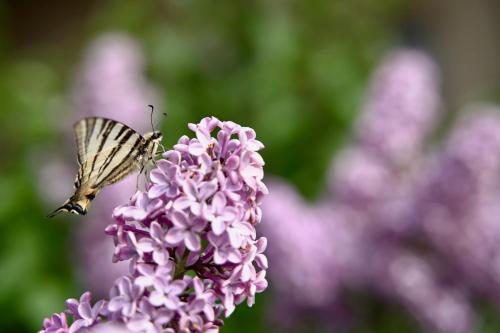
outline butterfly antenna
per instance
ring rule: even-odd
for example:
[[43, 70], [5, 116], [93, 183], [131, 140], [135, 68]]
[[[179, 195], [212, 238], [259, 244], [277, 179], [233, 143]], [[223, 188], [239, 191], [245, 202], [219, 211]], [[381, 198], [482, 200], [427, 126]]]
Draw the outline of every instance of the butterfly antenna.
[[153, 132], [155, 131], [153, 121], [154, 106], [153, 105], [149, 105], [147, 106], [151, 108], [151, 112], [150, 119]]

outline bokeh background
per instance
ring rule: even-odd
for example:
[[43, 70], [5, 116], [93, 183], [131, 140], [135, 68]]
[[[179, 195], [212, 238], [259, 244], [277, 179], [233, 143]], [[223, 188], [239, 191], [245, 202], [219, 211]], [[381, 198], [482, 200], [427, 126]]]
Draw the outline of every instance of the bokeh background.
[[[148, 104], [155, 104], [159, 111], [154, 121], [164, 134], [164, 145], [168, 147], [187, 131], [187, 124], [209, 115], [253, 127], [266, 148], [263, 152], [271, 193], [265, 208], [262, 232], [268, 234], [270, 251], [270, 289], [258, 296], [255, 307], [239, 306], [221, 332], [497, 332], [500, 328], [500, 213], [499, 208], [500, 111], [494, 104], [500, 102], [500, 2], [492, 0], [458, 1], [353, 0], [161, 1], [46, 1], [15, 0], [0, 2], [0, 326], [2, 332], [37, 332], [44, 317], [63, 309], [65, 299], [89, 290], [103, 296], [114, 277], [127, 267], [111, 266], [111, 240], [102, 235], [114, 206], [127, 201], [135, 186], [135, 177], [103, 191], [89, 215], [81, 219], [64, 215], [49, 221], [44, 216], [66, 198], [71, 189], [76, 166], [72, 122], [88, 115], [101, 115], [120, 120], [143, 132], [150, 129]], [[410, 134], [410, 151], [379, 163], [386, 137], [406, 145]], [[367, 127], [383, 132], [365, 137]], [[403, 121], [396, 117], [408, 111]], [[430, 218], [436, 227], [426, 227]]]

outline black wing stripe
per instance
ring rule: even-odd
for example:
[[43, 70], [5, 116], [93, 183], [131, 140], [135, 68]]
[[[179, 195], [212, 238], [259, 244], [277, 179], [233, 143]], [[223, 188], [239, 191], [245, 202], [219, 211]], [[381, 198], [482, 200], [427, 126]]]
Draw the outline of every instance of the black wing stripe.
[[[136, 140], [133, 146], [133, 147], [128, 154], [124, 157], [122, 159], [113, 169], [96, 184], [92, 187], [99, 187], [106, 181], [110, 179], [115, 178], [116, 175], [121, 173], [124, 170], [131, 167], [131, 162], [139, 154], [139, 150], [137, 148], [143, 139], [140, 135]], [[136, 155], [132, 156], [131, 155], [135, 153], [135, 154]], [[128, 164], [126, 161], [129, 160]]]
[[134, 131], [129, 129], [129, 130], [125, 136], [120, 140], [119, 144], [122, 145], [126, 143], [129, 139], [135, 132]]
[[115, 137], [114, 140], [118, 140], [128, 128], [124, 126], [122, 126], [122, 127]]
[[[103, 134], [102, 135], [102, 139], [97, 153], [100, 153], [105, 144], [108, 140], [107, 140], [111, 131], [117, 124], [116, 122], [112, 122], [108, 120], [106, 120], [107, 124], [106, 125], [106, 129], [105, 129]], [[104, 124], [103, 127], [104, 129]], [[102, 134], [102, 129], [101, 132]], [[101, 135], [100, 133], [99, 135]]]
[[102, 173], [112, 161], [115, 156], [120, 150], [123, 146], [117, 146], [112, 149], [110, 153], [106, 158], [104, 162], [100, 168], [99, 167], [98, 173]]
[[97, 136], [100, 137], [100, 143], [97, 151], [93, 159], [92, 164], [90, 170], [89, 176], [94, 172], [95, 164], [105, 144], [108, 140], [109, 134], [111, 131], [117, 124], [116, 122], [106, 119], [105, 119]]
[[102, 134], [105, 128], [107, 129], [107, 127], [109, 124], [110, 120], [108, 119], [103, 119], [101, 127], [97, 135], [97, 137], [100, 137]]
[[85, 146], [88, 147], [89, 142], [92, 135], [94, 131], [96, 123], [96, 118], [87, 118], [85, 122]]
[[97, 188], [101, 187], [103, 184], [111, 179], [113, 179], [116, 174], [122, 172], [124, 169], [131, 168], [131, 165], [130, 160], [136, 157], [129, 157], [132, 152], [126, 156], [104, 177], [100, 180], [99, 180], [97, 184], [96, 184], [91, 187]]
[[[96, 159], [97, 161], [98, 154], [102, 149], [103, 143], [104, 145], [105, 138], [101, 136], [101, 142], [100, 142], [98, 151], [94, 154], [90, 170], [89, 174], [89, 178], [91, 176], [94, 170]], [[106, 123], [107, 121], [107, 119], [99, 121], [101, 119], [97, 119], [98, 122], [100, 126], [100, 128], [96, 138], [99, 139], [99, 133], [101, 133], [103, 129], [105, 121]], [[92, 132], [94, 132], [94, 128], [98, 126], [97, 124], [96, 124], [93, 129]]]
[[[128, 133], [124, 135], [124, 136], [120, 141], [117, 146], [113, 148], [110, 154], [105, 160], [103, 164], [100, 168], [98, 172], [101, 173], [105, 171], [106, 169], [111, 163], [114, 158], [120, 151], [123, 146], [127, 143], [129, 139], [135, 132], [129, 129]], [[125, 129], [127, 128], [123, 127], [120, 131], [121, 132]], [[120, 136], [118, 136], [114, 138], [116, 139]]]
[[124, 177], [128, 175], [130, 172], [134, 171], [133, 169], [133, 165], [130, 165], [130, 166], [121, 170], [120, 171], [120, 172], [109, 178], [108, 181], [111, 185], [112, 184], [120, 180]]

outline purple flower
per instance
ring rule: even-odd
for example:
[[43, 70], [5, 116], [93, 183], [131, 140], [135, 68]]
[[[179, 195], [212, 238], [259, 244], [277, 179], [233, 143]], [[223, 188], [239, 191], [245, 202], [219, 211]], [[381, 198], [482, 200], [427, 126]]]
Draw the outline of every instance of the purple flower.
[[91, 328], [85, 330], [85, 333], [131, 333], [131, 331], [127, 329], [125, 325], [121, 323], [117, 323], [108, 322], [104, 323], [101, 323], [97, 324]]
[[402, 252], [395, 255], [389, 255], [384, 258], [387, 262], [376, 261], [379, 266], [378, 271], [383, 274], [376, 281], [380, 284], [379, 287], [387, 293], [392, 295], [406, 306], [417, 314], [420, 320], [437, 331], [462, 333], [469, 332], [466, 328], [471, 326], [470, 309], [468, 301], [461, 290], [452, 286], [439, 283], [437, 276], [438, 269], [432, 266], [424, 259], [416, 255]]
[[[152, 183], [147, 185], [148, 192], [137, 191], [129, 203], [116, 208], [113, 215], [117, 223], [106, 228], [106, 233], [114, 238], [115, 246], [114, 261], [130, 260], [130, 273], [119, 278], [111, 290], [108, 306], [95, 318], [86, 314], [84, 318], [125, 323], [128, 330], [135, 332], [218, 332], [224, 313], [227, 318], [233, 311], [236, 305], [246, 300], [249, 305], [253, 305], [256, 293], [264, 291], [267, 287], [266, 272], [268, 265], [264, 252], [267, 242], [265, 238], [257, 238], [255, 227], [261, 221], [260, 201], [267, 192], [266, 186], [262, 183], [264, 162], [257, 151], [263, 145], [256, 140], [254, 131], [232, 123], [222, 122], [214, 117], [204, 118], [199, 124], [190, 124], [189, 128], [195, 132], [196, 138], [181, 137], [174, 149], [165, 153], [163, 158], [151, 172]], [[87, 302], [88, 296], [84, 295], [83, 301]]]
[[176, 310], [179, 306], [180, 301], [179, 296], [185, 289], [187, 285], [185, 281], [179, 280], [170, 281], [162, 286], [162, 288], [153, 290], [149, 297], [149, 301], [152, 305], [157, 306], [164, 306], [170, 310]]
[[436, 64], [424, 53], [413, 50], [400, 50], [387, 55], [381, 65], [374, 74], [367, 99], [358, 124], [358, 132], [361, 145], [374, 151], [392, 163], [408, 163], [418, 151], [422, 144], [425, 137], [433, 127], [440, 98], [438, 94], [439, 74]]
[[88, 303], [80, 304], [78, 311], [79, 315], [81, 318], [74, 321], [70, 328], [69, 333], [78, 332], [81, 328], [85, 328], [90, 327], [96, 323], [104, 304], [104, 300], [101, 300], [92, 307]]
[[175, 200], [173, 205], [176, 210], [182, 210], [190, 207], [191, 212], [196, 215], [200, 215], [202, 210], [202, 206], [206, 204], [206, 200], [212, 196], [216, 192], [217, 188], [216, 180], [202, 182], [198, 184], [191, 179], [186, 179], [182, 185], [183, 192], [181, 196]]
[[213, 256], [215, 264], [222, 265], [228, 261], [232, 263], [239, 263], [241, 260], [241, 252], [234, 248], [226, 235], [221, 236], [217, 236], [213, 233], [209, 233], [208, 238], [209, 242], [215, 247]]
[[[271, 241], [269, 252], [273, 265], [270, 274], [277, 292], [276, 303], [283, 315], [277, 318], [281, 324], [306, 315], [316, 322], [331, 325], [336, 324], [335, 312], [339, 307], [346, 308], [344, 296], [353, 290], [383, 295], [385, 300], [401, 304], [423, 325], [423, 329], [444, 333], [464, 333], [472, 330], [474, 314], [468, 296], [475, 290], [496, 299], [500, 293], [500, 279], [495, 278], [491, 264], [499, 250], [500, 228], [493, 228], [495, 218], [500, 212], [495, 203], [500, 197], [499, 183], [500, 177], [500, 117], [486, 114], [467, 119], [451, 136], [450, 142], [443, 151], [436, 151], [432, 158], [422, 158], [426, 137], [435, 125], [439, 103], [437, 68], [427, 56], [417, 51], [405, 50], [389, 55], [374, 75], [369, 95], [358, 121], [356, 140], [334, 160], [329, 183], [331, 191], [317, 204], [306, 203], [292, 188], [280, 182], [271, 182], [271, 195], [264, 203], [263, 210], [267, 220], [261, 229]], [[226, 282], [229, 292], [226, 309], [236, 303], [238, 283]], [[233, 274], [243, 275], [243, 266], [239, 263]], [[291, 323], [295, 330], [301, 323], [296, 321]], [[259, 279], [251, 277], [255, 284]]]
[[141, 192], [137, 192], [133, 197], [131, 201], [132, 205], [121, 206], [117, 207], [114, 212], [114, 216], [122, 218], [126, 220], [143, 220], [147, 218], [158, 209], [160, 209], [161, 205], [161, 201], [158, 199], [150, 199], [146, 194]]
[[80, 319], [82, 318], [79, 314], [79, 305], [82, 304], [89, 304], [91, 299], [91, 293], [87, 291], [80, 296], [79, 300], [73, 299], [67, 299], [65, 303], [67, 307], [67, 311], [76, 319]]
[[194, 139], [189, 142], [188, 149], [189, 153], [195, 156], [200, 156], [205, 153], [214, 146], [215, 139], [210, 136], [210, 133], [208, 128], [204, 126], [196, 126], [195, 133], [198, 140]]
[[133, 283], [129, 277], [125, 276], [118, 279], [112, 289], [110, 293], [110, 300], [108, 306], [109, 312], [120, 312], [121, 315], [128, 317], [134, 315], [137, 309], [137, 300], [139, 299], [142, 292], [141, 287]]
[[172, 261], [168, 261], [166, 265], [159, 266], [155, 266], [150, 264], [137, 264], [136, 268], [137, 268], [139, 275], [135, 280], [135, 284], [143, 288], [154, 287], [154, 289], [159, 290], [170, 281], [171, 275], [174, 270], [174, 266]]
[[227, 200], [225, 194], [221, 192], [218, 192], [213, 196], [211, 205], [206, 208], [205, 218], [211, 222], [211, 226], [213, 233], [219, 236], [224, 233], [228, 227], [238, 216], [239, 212], [235, 207], [227, 205]]
[[140, 311], [130, 318], [127, 324], [127, 328], [134, 332], [139, 332], [156, 333], [160, 332], [167, 333], [174, 333], [173, 329], [169, 328], [163, 330], [163, 326], [171, 320], [174, 313], [167, 309], [157, 309], [146, 300], [143, 300], [139, 302], [138, 308]]
[[66, 304], [68, 309], [67, 312], [74, 318], [74, 322], [71, 325], [68, 332], [73, 333], [79, 331], [80, 329], [93, 326], [94, 324], [98, 322], [99, 316], [103, 310], [106, 302], [103, 300], [98, 301], [94, 306], [91, 306], [90, 303], [91, 296], [90, 292], [86, 292], [80, 297], [79, 301], [75, 299], [67, 299]]
[[201, 246], [200, 239], [198, 234], [204, 229], [206, 223], [203, 219], [195, 218], [190, 219], [187, 214], [182, 211], [176, 211], [172, 213], [172, 218], [173, 226], [168, 232], [165, 237], [165, 240], [172, 245], [176, 245], [180, 243], [184, 243], [187, 248], [192, 251], [199, 251]]
[[500, 190], [498, 186], [500, 178], [500, 121], [499, 110], [489, 107], [474, 118], [465, 117], [453, 132], [443, 153], [434, 157], [430, 160], [426, 169], [411, 212], [416, 218], [411, 225], [422, 232], [430, 241], [434, 248], [458, 269], [474, 290], [496, 299], [500, 296], [500, 278], [498, 267], [495, 263], [500, 257], [500, 232], [497, 221], [499, 210], [498, 201], [500, 197]]
[[255, 302], [255, 297], [256, 293], [259, 293], [263, 291], [268, 287], [268, 283], [266, 279], [266, 271], [264, 270], [260, 270], [256, 275], [254, 279], [252, 279], [251, 283], [247, 285], [246, 286], [245, 293], [247, 298], [247, 302], [248, 306], [252, 306]]
[[165, 240], [166, 236], [160, 224], [156, 222], [152, 222], [149, 231], [150, 237], [144, 237], [140, 239], [137, 243], [137, 247], [138, 251], [145, 253], [152, 253], [153, 261], [160, 265], [167, 265], [169, 262], [169, 254], [166, 248], [167, 244]]
[[195, 291], [194, 300], [189, 305], [187, 311], [190, 313], [199, 314], [197, 313], [203, 312], [206, 317], [209, 321], [213, 321], [215, 318], [215, 313], [213, 307], [216, 299], [216, 295], [214, 291], [207, 286], [207, 289], [201, 278], [195, 277], [192, 281], [193, 286]]
[[153, 184], [148, 192], [148, 196], [153, 199], [165, 195], [168, 197], [176, 197], [179, 192], [179, 188], [175, 182], [176, 176], [178, 170], [178, 166], [166, 160], [162, 160], [157, 162], [157, 168], [151, 171], [150, 175], [151, 181]]
[[65, 313], [61, 313], [59, 314], [54, 314], [49, 318], [44, 319], [43, 324], [43, 329], [38, 333], [67, 333], [69, 332], [69, 328], [67, 322], [66, 315]]

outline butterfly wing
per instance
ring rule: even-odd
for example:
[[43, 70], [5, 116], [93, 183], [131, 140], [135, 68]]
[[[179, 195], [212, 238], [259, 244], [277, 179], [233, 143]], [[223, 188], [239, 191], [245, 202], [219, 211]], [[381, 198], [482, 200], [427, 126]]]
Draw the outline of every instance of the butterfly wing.
[[117, 182], [133, 171], [140, 169], [146, 140], [134, 130], [119, 122], [105, 118], [92, 117], [81, 120], [74, 125], [78, 152], [77, 156], [79, 167], [75, 182], [75, 194], [71, 197], [60, 207], [47, 216], [52, 217], [64, 211], [82, 215], [86, 214], [88, 206], [95, 196], [104, 186]]
[[130, 173], [138, 168], [136, 161], [138, 156], [141, 154], [140, 148], [144, 143], [144, 138], [134, 130], [127, 126], [119, 122], [104, 118], [93, 117], [83, 119], [75, 124], [75, 129], [78, 153], [79, 171], [77, 177], [77, 188], [83, 184], [96, 189], [118, 181]]

